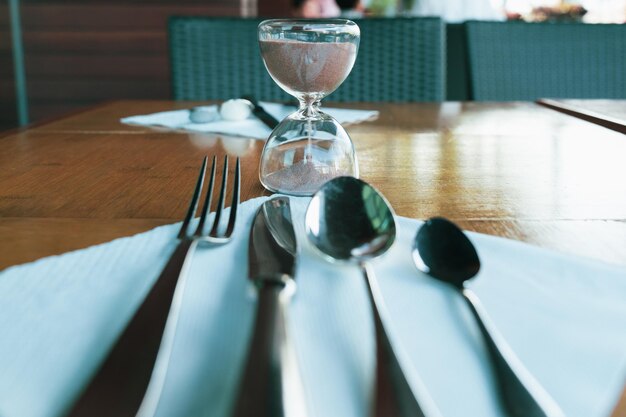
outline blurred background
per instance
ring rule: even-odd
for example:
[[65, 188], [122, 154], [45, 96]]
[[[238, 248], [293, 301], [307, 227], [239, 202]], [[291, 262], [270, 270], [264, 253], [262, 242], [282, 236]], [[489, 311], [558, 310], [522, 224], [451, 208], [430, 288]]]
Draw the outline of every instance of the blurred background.
[[[451, 23], [472, 20], [577, 21], [588, 23], [624, 23], [626, 19], [626, 0], [586, 0], [567, 2], [559, 0], [106, 0], [65, 1], [61, 0], [9, 0], [0, 5], [0, 131], [20, 124], [16, 102], [16, 90], [26, 93], [28, 109], [28, 122], [42, 121], [108, 100], [137, 98], [146, 99], [171, 99], [168, 56], [167, 21], [171, 15], [205, 16], [278, 17], [294, 16], [313, 17], [354, 17], [410, 15], [423, 16], [439, 16]], [[465, 98], [459, 91], [450, 91], [446, 99], [461, 100]]]

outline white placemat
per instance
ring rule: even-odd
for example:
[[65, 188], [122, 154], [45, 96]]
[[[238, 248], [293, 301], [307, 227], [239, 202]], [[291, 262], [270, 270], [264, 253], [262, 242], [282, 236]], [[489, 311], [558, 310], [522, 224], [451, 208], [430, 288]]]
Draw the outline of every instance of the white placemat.
[[[168, 225], [131, 237], [7, 269], [0, 273], [0, 417], [56, 416], [76, 394], [148, 290], [174, 248], [177, 225]], [[471, 234], [484, 266], [472, 286], [501, 332], [528, 368], [570, 417], [607, 417], [619, 397], [626, 374], [626, 270], [487, 235]], [[264, 198], [243, 202], [233, 241], [229, 245], [197, 251], [185, 292], [178, 331], [159, 416], [227, 417], [247, 348], [256, 302], [247, 280], [247, 244], [252, 215]], [[420, 221], [398, 217], [398, 239], [388, 254], [373, 264], [392, 319], [389, 330], [411, 358], [411, 367], [405, 372], [418, 372], [444, 417], [501, 416], [485, 350], [467, 307], [453, 290], [416, 271], [410, 256], [410, 246]], [[297, 274], [298, 291], [289, 312], [312, 417], [366, 417], [367, 396], [373, 380], [373, 328], [364, 283], [356, 267], [330, 265], [320, 258], [304, 239], [303, 215], [308, 199], [291, 198], [300, 250]]]
[[[241, 121], [233, 121], [219, 120], [207, 123], [192, 123], [189, 118], [189, 110], [185, 109], [122, 118], [121, 123], [146, 126], [157, 126], [180, 130], [186, 130], [194, 132], [217, 133], [266, 140], [269, 136], [272, 130], [257, 118], [253, 116]], [[361, 122], [374, 119], [378, 116], [379, 111], [330, 108], [323, 107], [322, 110], [333, 117], [342, 125]], [[280, 121], [296, 110], [294, 106], [286, 106], [281, 104], [265, 102], [259, 102], [266, 111]]]

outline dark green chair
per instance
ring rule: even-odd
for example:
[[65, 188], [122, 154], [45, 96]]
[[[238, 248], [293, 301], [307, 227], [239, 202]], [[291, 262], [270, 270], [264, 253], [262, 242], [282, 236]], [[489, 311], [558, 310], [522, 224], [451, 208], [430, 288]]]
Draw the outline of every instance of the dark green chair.
[[541, 98], [626, 98], [626, 25], [596, 25], [576, 23], [466, 22], [466, 29], [470, 69], [471, 97], [476, 101], [534, 100]]
[[462, 23], [446, 23], [446, 30], [446, 101], [466, 101], [470, 100], [470, 87], [467, 60], [467, 46], [465, 30], [465, 25]]
[[[192, 17], [172, 17], [169, 24], [170, 55], [173, 97], [178, 100], [220, 100], [251, 94], [261, 100], [290, 101], [291, 97], [277, 86], [269, 76], [261, 59], [257, 39], [257, 27], [260, 19]], [[356, 21], [361, 29], [361, 42], [356, 64], [351, 74], [341, 87], [329, 96], [328, 101], [384, 101], [397, 102], [420, 101], [443, 101], [445, 94], [444, 42], [445, 38], [444, 24], [437, 18], [398, 18], [394, 19], [366, 19]]]
[[378, 18], [355, 20], [361, 31], [361, 41], [355, 66], [346, 80], [328, 99], [335, 101], [377, 101], [392, 102], [443, 101], [445, 97], [445, 27], [440, 18]]
[[265, 68], [260, 55], [257, 39], [257, 29], [260, 19], [185, 17], [172, 17], [169, 23], [169, 31], [171, 78], [173, 97], [177, 100], [224, 100], [250, 94], [261, 100], [289, 100], [290, 96], [279, 88], [270, 77]]

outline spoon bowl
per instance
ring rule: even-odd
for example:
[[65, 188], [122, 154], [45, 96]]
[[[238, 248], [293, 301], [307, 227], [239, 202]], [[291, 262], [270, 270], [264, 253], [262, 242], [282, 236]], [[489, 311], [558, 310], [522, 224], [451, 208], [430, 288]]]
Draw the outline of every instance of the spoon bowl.
[[480, 269], [480, 261], [474, 246], [461, 229], [453, 223], [442, 217], [435, 217], [430, 219], [421, 227], [416, 236], [412, 253], [414, 262], [419, 270], [437, 279], [450, 284], [458, 288], [462, 288], [465, 282], [477, 275]]
[[352, 177], [338, 177], [326, 183], [313, 197], [307, 209], [305, 220], [307, 235], [309, 239], [318, 250], [332, 261], [363, 262], [381, 255], [391, 247], [395, 239], [396, 229], [393, 212], [383, 196], [367, 183]]

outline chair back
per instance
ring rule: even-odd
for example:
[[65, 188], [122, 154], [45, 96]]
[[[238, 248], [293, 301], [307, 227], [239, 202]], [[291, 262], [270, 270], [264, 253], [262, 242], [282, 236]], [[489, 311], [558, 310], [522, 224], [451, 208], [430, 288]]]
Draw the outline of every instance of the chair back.
[[567, 23], [480, 22], [466, 22], [472, 99], [482, 101], [531, 100], [542, 98], [626, 98], [626, 25]]
[[445, 27], [443, 21], [437, 18], [399, 17], [397, 18], [376, 18], [355, 20], [361, 31], [360, 47], [354, 68], [344, 83], [328, 97], [331, 101], [371, 101], [398, 102], [443, 101], [445, 97]]
[[[261, 20], [257, 19], [199, 17], [172, 17], [169, 24], [170, 60], [173, 97], [178, 100], [222, 100], [250, 94], [261, 100], [288, 101], [293, 99], [277, 86], [268, 74], [261, 59], [257, 38], [257, 27]], [[443, 22], [437, 18], [388, 18], [355, 20], [361, 29], [361, 40], [356, 63], [349, 77], [327, 100], [332, 101], [384, 101], [397, 102], [420, 101], [443, 101], [445, 94], [444, 44], [445, 34]]]
[[257, 27], [261, 19], [186, 17], [172, 17], [169, 23], [169, 33], [172, 97], [177, 100], [224, 100], [250, 94], [260, 100], [288, 101], [291, 97], [277, 86], [267, 72], [261, 58], [257, 38]]

